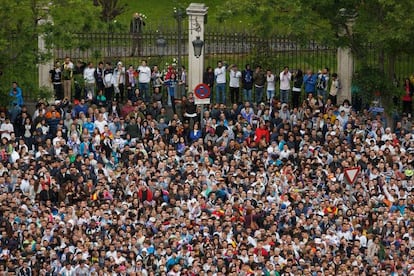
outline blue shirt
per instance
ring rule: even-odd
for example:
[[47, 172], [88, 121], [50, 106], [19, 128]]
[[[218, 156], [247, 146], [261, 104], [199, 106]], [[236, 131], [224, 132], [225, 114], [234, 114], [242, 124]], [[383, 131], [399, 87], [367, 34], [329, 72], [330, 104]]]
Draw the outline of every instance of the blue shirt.
[[308, 93], [314, 93], [315, 91], [315, 87], [317, 78], [318, 77], [314, 74], [310, 75], [305, 75], [304, 78], [304, 84], [305, 92]]
[[9, 96], [13, 97], [13, 102], [17, 103], [17, 105], [22, 106], [24, 102], [23, 99], [22, 93], [22, 89], [20, 87], [16, 87], [15, 89], [16, 91], [12, 88], [9, 93]]

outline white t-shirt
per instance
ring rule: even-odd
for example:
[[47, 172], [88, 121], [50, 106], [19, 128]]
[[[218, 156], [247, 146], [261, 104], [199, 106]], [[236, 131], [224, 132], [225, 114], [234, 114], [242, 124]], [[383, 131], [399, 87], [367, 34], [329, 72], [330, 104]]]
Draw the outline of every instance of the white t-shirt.
[[330, 95], [335, 96], [338, 94], [339, 88], [339, 81], [337, 78], [336, 80], [332, 80], [330, 91]]
[[234, 70], [230, 71], [230, 76], [229, 85], [230, 87], [239, 88], [240, 86], [240, 80], [242, 76], [242, 75], [240, 71], [232, 71]]
[[69, 267], [71, 268], [64, 267], [60, 270], [59, 274], [62, 275], [71, 276], [75, 275], [75, 268]]
[[275, 76], [272, 74], [268, 75], [266, 75], [267, 83], [267, 90], [270, 91], [274, 91], [275, 89]]
[[115, 68], [113, 76], [114, 76], [112, 80], [115, 87], [117, 87], [121, 84], [124, 84], [125, 82], [125, 68], [123, 67], [119, 68]]
[[23, 179], [20, 185], [20, 189], [24, 195], [27, 195], [29, 193], [30, 189], [30, 184], [28, 180], [24, 179]]
[[142, 65], [138, 67], [139, 74], [138, 77], [140, 83], [149, 83], [151, 79], [151, 69], [147, 66], [142, 66]]
[[285, 75], [285, 73], [283, 70], [280, 74], [280, 90], [290, 90], [291, 73], [288, 71]]
[[99, 132], [102, 133], [104, 132], [104, 129], [105, 125], [108, 125], [107, 121], [103, 120], [103, 121], [96, 120], [95, 123], [95, 127], [98, 128]]
[[87, 67], [88, 68], [85, 68], [84, 72], [84, 76], [85, 82], [90, 84], [95, 83], [95, 75], [94, 77], [95, 68], [91, 68]]
[[214, 71], [214, 74], [216, 78], [216, 82], [217, 84], [221, 84], [226, 83], [226, 67], [224, 66], [220, 67], [222, 68], [217, 67]]
[[61, 137], [55, 137], [52, 141], [53, 146], [56, 146], [58, 143], [66, 141]]
[[3, 123], [0, 128], [0, 132], [2, 132], [1, 136], [2, 140], [3, 138], [7, 138], [9, 141], [11, 138], [11, 137], [10, 133], [14, 132], [14, 129], [13, 124], [4, 122], [6, 123]]

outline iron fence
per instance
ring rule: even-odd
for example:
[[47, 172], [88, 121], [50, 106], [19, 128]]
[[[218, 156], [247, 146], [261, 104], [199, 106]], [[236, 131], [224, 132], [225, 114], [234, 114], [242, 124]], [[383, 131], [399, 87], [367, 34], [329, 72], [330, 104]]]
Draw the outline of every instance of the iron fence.
[[[324, 67], [329, 67], [333, 73], [337, 65], [337, 49], [324, 46], [312, 41], [304, 45], [291, 40], [286, 37], [280, 37], [264, 38], [254, 33], [235, 28], [232, 30], [224, 28], [223, 30], [207, 30], [204, 35], [205, 67], [210, 66], [214, 67], [219, 60], [225, 61], [229, 64], [237, 64], [241, 69], [248, 63], [254, 66], [260, 64], [264, 68], [277, 72], [286, 65], [293, 69], [311, 69], [315, 71]], [[67, 49], [59, 47], [55, 48], [52, 54], [55, 60], [61, 60], [68, 56], [75, 60], [91, 61], [95, 63], [102, 61], [122, 61], [126, 64], [138, 65], [141, 59], [147, 59], [150, 65], [159, 64], [162, 69], [168, 64], [172, 63], [173, 59], [180, 59], [180, 64], [188, 65], [188, 30], [183, 30], [181, 37], [181, 43], [178, 44], [179, 36], [172, 25], [169, 30], [162, 30], [148, 29], [143, 32], [140, 39], [141, 50], [139, 55], [131, 56], [134, 37], [131, 33], [77, 33], [72, 42], [72, 47]], [[0, 59], [0, 69], [4, 74], [0, 79], [0, 86], [3, 90], [9, 86], [12, 81], [17, 80], [22, 81], [20, 72], [26, 72], [28, 68], [27, 56], [19, 58], [20, 41], [15, 37], [11, 37], [9, 50]], [[406, 53], [399, 53], [392, 62], [396, 74], [395, 79], [401, 82], [414, 72], [413, 56]], [[367, 63], [373, 66], [378, 66], [381, 62], [381, 52], [374, 48], [369, 48], [366, 59]], [[36, 62], [30, 68], [30, 79], [25, 82], [31, 84], [33, 90], [37, 77]], [[166, 42], [166, 47], [162, 50], [157, 46], [156, 40], [162, 36]], [[357, 60], [354, 68], [359, 69], [360, 64]], [[181, 49], [177, 49], [179, 44], [181, 45]], [[385, 61], [386, 66], [390, 61]]]
[[[325, 47], [311, 41], [308, 45], [302, 46], [284, 37], [278, 37], [266, 39], [251, 33], [241, 32], [229, 32], [205, 32], [204, 38], [205, 66], [213, 66], [220, 60], [225, 61], [230, 64], [237, 64], [241, 67], [248, 63], [254, 65], [259, 64], [267, 68], [278, 70], [287, 64], [292, 68], [307, 68], [318, 69], [325, 67], [336, 68], [336, 49]], [[68, 56], [75, 60], [91, 61], [95, 63], [99, 61], [122, 61], [126, 64], [138, 65], [139, 59], [147, 59], [151, 65], [171, 63], [173, 59], [181, 59], [182, 65], [187, 65], [188, 55], [188, 31], [184, 31], [181, 37], [181, 50], [178, 49], [178, 32], [161, 32], [157, 30], [144, 32], [140, 37], [140, 48], [139, 55], [133, 55], [134, 35], [129, 33], [82, 33], [76, 34], [76, 39], [81, 46], [69, 49], [57, 48], [54, 52], [55, 59], [61, 60]], [[166, 40], [166, 47], [162, 49], [156, 45], [156, 40], [161, 37]], [[180, 51], [181, 57], [177, 56]]]
[[[263, 38], [253, 33], [241, 30], [234, 31], [226, 29], [222, 31], [206, 31], [204, 36], [205, 65], [214, 67], [218, 60], [225, 61], [229, 64], [236, 64], [242, 68], [246, 64], [254, 65], [259, 64], [263, 67], [278, 71], [286, 65], [294, 69], [311, 69], [315, 71], [327, 66], [333, 72], [337, 66], [337, 49], [324, 46], [312, 41], [304, 46], [286, 37]], [[151, 65], [172, 63], [172, 59], [180, 59], [182, 65], [187, 65], [188, 55], [188, 30], [184, 30], [181, 36], [181, 43], [178, 43], [179, 37], [176, 30], [172, 29], [167, 31], [153, 30], [146, 30], [140, 37], [140, 43], [141, 49], [139, 55], [131, 56], [134, 37], [131, 33], [82, 33], [76, 34], [76, 40], [79, 46], [68, 49], [57, 48], [54, 52], [55, 59], [62, 59], [68, 55], [74, 60], [81, 59], [85, 61], [122, 61], [126, 64], [138, 65], [140, 59], [147, 59]], [[414, 72], [413, 58], [407, 54], [402, 53], [396, 56], [395, 70], [396, 78], [402, 80]], [[370, 66], [379, 66], [381, 57], [379, 51], [373, 48], [369, 48], [367, 61]], [[163, 49], [157, 47], [156, 40], [161, 37], [165, 39], [167, 46]], [[359, 64], [356, 60], [355, 68], [359, 69]], [[180, 51], [177, 45], [181, 45]], [[182, 55], [178, 56], [179, 51]]]

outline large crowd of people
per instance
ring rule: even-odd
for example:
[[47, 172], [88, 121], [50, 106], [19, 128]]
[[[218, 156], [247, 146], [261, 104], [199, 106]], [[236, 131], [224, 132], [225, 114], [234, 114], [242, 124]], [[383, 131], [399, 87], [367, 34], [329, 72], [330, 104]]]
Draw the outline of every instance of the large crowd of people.
[[[325, 68], [318, 73], [291, 71], [286, 67], [276, 76], [258, 66], [252, 71], [248, 65], [241, 73], [236, 65], [226, 66], [224, 62], [206, 70], [203, 81], [216, 92], [211, 105], [202, 110], [195, 104], [192, 93], [178, 93], [179, 87], [185, 87], [185, 69], [170, 67], [166, 75], [142, 62], [138, 69], [131, 65], [127, 70], [120, 61], [112, 68], [110, 63], [74, 65], [68, 57], [61, 66], [58, 62], [51, 73], [57, 100], [51, 104], [40, 100], [34, 112], [29, 112], [23, 101], [22, 90], [15, 82], [10, 94], [14, 102], [9, 110], [0, 113], [0, 274], [12, 275], [273, 275], [414, 275], [414, 197], [413, 193], [414, 129], [410, 114], [403, 114], [395, 126], [388, 125], [382, 113], [353, 109], [348, 99], [338, 104], [336, 97], [341, 91], [338, 75]], [[359, 168], [354, 180], [344, 174], [348, 168]]]

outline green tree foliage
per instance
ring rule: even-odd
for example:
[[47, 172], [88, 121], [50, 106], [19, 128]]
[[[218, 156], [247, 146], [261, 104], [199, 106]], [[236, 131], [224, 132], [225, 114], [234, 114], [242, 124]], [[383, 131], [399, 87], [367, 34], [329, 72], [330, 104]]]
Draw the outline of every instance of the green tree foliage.
[[[82, 42], [76, 40], [74, 35], [78, 32], [98, 31], [102, 24], [99, 18], [100, 10], [91, 2], [80, 0], [0, 0], [0, 16], [2, 19], [0, 23], [0, 70], [4, 72], [0, 80], [0, 87], [1, 91], [8, 91], [11, 85], [10, 81], [18, 81], [23, 89], [26, 96], [30, 94], [35, 94], [39, 89], [37, 81], [37, 70], [38, 64], [43, 62], [52, 58], [51, 50], [53, 45], [57, 45], [65, 48], [69, 48], [81, 45]], [[41, 34], [45, 39], [45, 46], [47, 50], [43, 52], [38, 52], [38, 38]]]
[[17, 81], [22, 85], [26, 85], [28, 90], [34, 90], [36, 64], [37, 64], [39, 57], [37, 49], [37, 36], [39, 29], [38, 22], [44, 18], [45, 12], [40, 6], [45, 5], [46, 1], [40, 1], [30, 0], [22, 1], [0, 0], [0, 16], [2, 19], [0, 23], [0, 67], [4, 74], [0, 81], [0, 87], [5, 93], [11, 86], [10, 80]]
[[311, 40], [329, 46], [349, 46], [357, 57], [363, 59], [366, 54], [366, 45], [369, 44], [383, 53], [384, 61], [402, 51], [411, 51], [414, 46], [410, 41], [414, 34], [414, 20], [412, 14], [414, 7], [414, 1], [408, 0], [327, 0], [312, 0], [230, 0], [224, 3], [217, 16], [220, 21], [224, 22], [229, 18], [239, 16], [250, 16], [254, 23], [251, 31], [258, 32], [265, 36], [282, 35], [287, 36], [304, 44]]
[[354, 73], [353, 80], [353, 84], [357, 91], [354, 91], [355, 95], [361, 99], [364, 105], [371, 104], [374, 100], [378, 106], [384, 107], [387, 112], [393, 111], [396, 106], [395, 104], [402, 95], [403, 90], [401, 88], [397, 87], [395, 83], [389, 80], [384, 72], [378, 68], [368, 66], [364, 66]]
[[81, 32], [94, 32], [102, 30], [105, 28], [106, 24], [100, 20], [100, 13], [101, 11], [99, 7], [94, 6], [92, 2], [81, 0], [55, 0], [54, 4], [50, 6], [50, 17], [54, 21], [49, 21], [44, 26], [44, 31], [47, 37], [47, 42], [48, 46], [58, 46], [69, 49], [78, 46], [81, 48], [85, 48], [85, 46], [81, 44], [88, 42], [77, 40], [75, 34]]
[[101, 7], [101, 20], [108, 23], [112, 21], [118, 16], [122, 14], [123, 14], [126, 9], [127, 5], [126, 3], [121, 3], [121, 1], [117, 0], [93, 0], [94, 5], [100, 7]]

